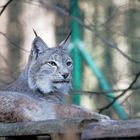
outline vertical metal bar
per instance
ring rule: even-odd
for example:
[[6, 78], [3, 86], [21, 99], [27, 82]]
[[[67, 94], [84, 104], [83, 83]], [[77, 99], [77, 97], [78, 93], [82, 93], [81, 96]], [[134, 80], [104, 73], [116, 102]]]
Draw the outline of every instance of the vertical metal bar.
[[[92, 59], [87, 51], [84, 47], [82, 42], [78, 41], [80, 42], [77, 42], [79, 49], [80, 52], [83, 58], [92, 71], [94, 75], [95, 75], [99, 82], [99, 83], [104, 91], [110, 91], [110, 92], [105, 94], [110, 95], [108, 96], [111, 96], [106, 98], [110, 101], [108, 102], [112, 102], [112, 101], [115, 97], [112, 92], [112, 88], [111, 87], [107, 81], [105, 77], [101, 71], [97, 66], [93, 59]], [[118, 101], [116, 101], [112, 106], [114, 110], [115, 110], [119, 117], [119, 118], [123, 119], [127, 119], [128, 117], [124, 109]], [[112, 97], [113, 98], [109, 98], [111, 97]]]
[[[72, 31], [71, 42], [73, 45], [74, 46], [72, 52], [71, 50], [73, 60], [74, 62], [73, 77], [73, 85], [74, 89], [81, 89], [81, 81], [82, 80], [81, 76], [82, 78], [81, 73], [81, 60], [79, 51], [77, 45], [79, 45], [75, 42], [78, 42], [76, 41], [80, 39], [80, 30], [79, 25], [76, 21], [72, 19], [71, 22], [71, 27]], [[78, 17], [78, 9], [79, 11], [78, 4], [78, 0], [72, 0], [70, 1], [71, 9], [71, 15], [75, 17]], [[80, 103], [80, 95], [76, 94], [74, 94], [73, 97], [73, 103], [79, 105]]]
[[[73, 85], [75, 90], [81, 89], [82, 71], [81, 73], [82, 68], [81, 63], [81, 58], [80, 54], [82, 54], [82, 56], [95, 75], [98, 80], [104, 91], [109, 91], [111, 92], [107, 94], [112, 95], [110, 96], [114, 97], [111, 91], [111, 88], [106, 80], [104, 76], [101, 72], [100, 70], [96, 65], [90, 56], [84, 48], [82, 44], [81, 45], [80, 30], [80, 25], [74, 20], [71, 21], [72, 36], [71, 41], [73, 48], [71, 52], [72, 53], [72, 57], [74, 62], [73, 79]], [[127, 119], [127, 115], [125, 111], [121, 105], [116, 101], [113, 105], [114, 110], [115, 110], [121, 119]], [[78, 17], [78, 10], [79, 12], [78, 5], [78, 0], [72, 0], [70, 1], [71, 9], [71, 15], [74, 17]], [[73, 97], [73, 103], [78, 104], [80, 104], [80, 95], [76, 94]], [[108, 98], [109, 101], [112, 101], [112, 99]]]

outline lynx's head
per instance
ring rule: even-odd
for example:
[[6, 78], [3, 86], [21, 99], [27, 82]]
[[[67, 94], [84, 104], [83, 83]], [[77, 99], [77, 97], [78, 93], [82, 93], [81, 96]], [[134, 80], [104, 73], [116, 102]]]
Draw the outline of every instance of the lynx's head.
[[29, 87], [33, 90], [38, 90], [45, 94], [46, 94], [50, 92], [59, 92], [67, 94], [71, 86], [72, 74], [71, 76], [73, 65], [72, 61], [68, 54], [67, 49], [68, 49], [70, 33], [67, 38], [63, 41], [56, 47], [52, 48], [49, 48], [45, 42], [38, 36], [37, 35], [32, 44], [32, 48], [31, 53], [29, 58], [28, 69], [28, 83]]

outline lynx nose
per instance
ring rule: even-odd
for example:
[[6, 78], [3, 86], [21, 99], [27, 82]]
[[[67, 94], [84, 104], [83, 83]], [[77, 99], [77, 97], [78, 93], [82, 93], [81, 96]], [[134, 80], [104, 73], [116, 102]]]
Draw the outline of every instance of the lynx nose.
[[63, 78], [66, 79], [69, 75], [69, 73], [66, 73], [62, 74]]

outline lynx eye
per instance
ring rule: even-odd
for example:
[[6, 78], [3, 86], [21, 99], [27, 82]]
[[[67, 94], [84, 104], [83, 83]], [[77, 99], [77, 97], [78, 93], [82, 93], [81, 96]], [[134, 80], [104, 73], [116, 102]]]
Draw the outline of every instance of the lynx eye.
[[57, 66], [57, 65], [54, 61], [51, 61], [47, 63], [51, 65], [53, 66]]
[[71, 60], [70, 62], [69, 60], [66, 64], [67, 66], [71, 66], [72, 64]]

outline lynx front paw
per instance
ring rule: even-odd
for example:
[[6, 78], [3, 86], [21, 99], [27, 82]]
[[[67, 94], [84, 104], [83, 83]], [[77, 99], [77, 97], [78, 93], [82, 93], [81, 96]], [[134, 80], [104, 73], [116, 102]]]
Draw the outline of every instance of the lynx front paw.
[[93, 118], [94, 116], [97, 120], [101, 122], [102, 121], [110, 120], [110, 117], [108, 116], [97, 113], [93, 112]]
[[99, 114], [100, 116], [100, 121], [103, 121], [110, 120], [110, 117], [105, 115]]

